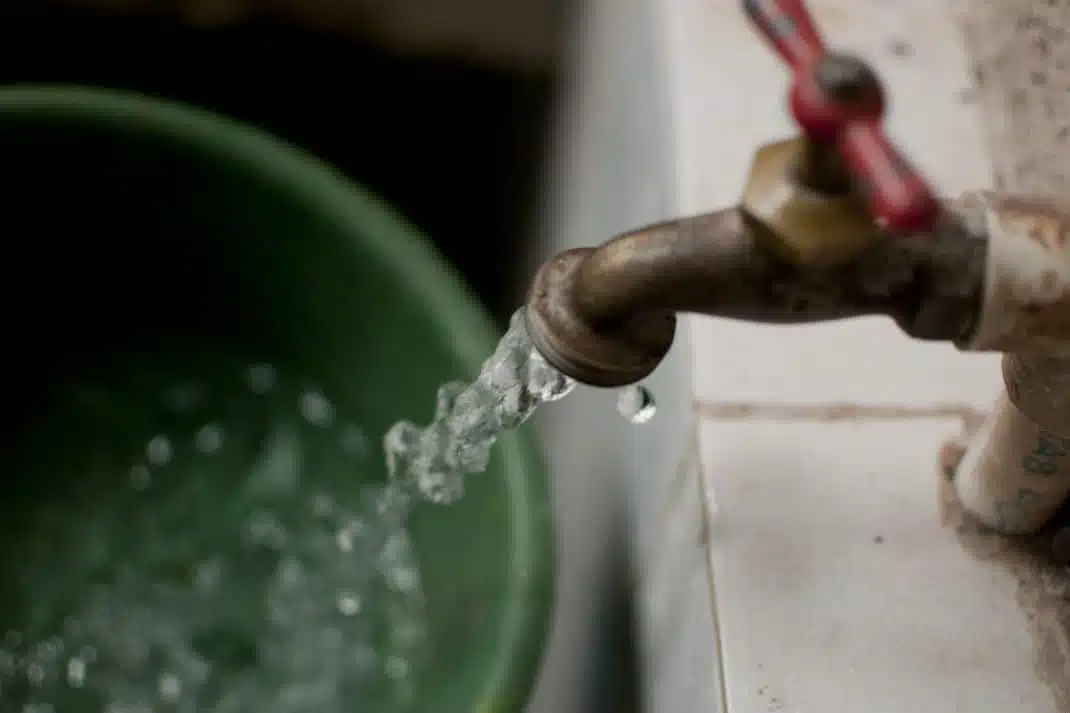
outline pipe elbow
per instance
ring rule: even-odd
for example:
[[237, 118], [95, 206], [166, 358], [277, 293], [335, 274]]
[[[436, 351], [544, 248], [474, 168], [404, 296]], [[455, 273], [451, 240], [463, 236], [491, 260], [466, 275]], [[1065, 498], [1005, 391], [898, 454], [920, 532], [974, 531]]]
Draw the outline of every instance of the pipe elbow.
[[969, 197], [984, 224], [983, 229], [987, 237], [983, 291], [977, 324], [972, 332], [958, 343], [961, 348], [972, 351], [992, 351], [1070, 357], [1070, 207], [1051, 200], [982, 192]]
[[711, 302], [752, 302], [763, 284], [768, 260], [758, 248], [737, 209], [660, 223], [619, 236], [599, 247], [567, 251], [550, 260], [536, 274], [526, 307], [529, 332], [538, 351], [556, 368], [576, 380], [593, 386], [618, 387], [641, 381], [659, 365], [673, 344], [677, 312], [697, 311]]

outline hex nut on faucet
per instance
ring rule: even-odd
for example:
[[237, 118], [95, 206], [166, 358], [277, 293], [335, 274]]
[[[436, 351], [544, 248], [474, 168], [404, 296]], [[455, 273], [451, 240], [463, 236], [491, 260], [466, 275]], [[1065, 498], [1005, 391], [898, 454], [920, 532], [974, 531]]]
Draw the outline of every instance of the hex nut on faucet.
[[743, 194], [741, 205], [745, 213], [757, 223], [766, 239], [768, 249], [790, 263], [809, 266], [830, 266], [850, 261], [871, 246], [880, 238], [879, 231], [855, 191], [823, 193], [803, 185], [801, 181], [793, 180], [797, 169], [812, 148], [806, 139], [790, 139], [765, 145], [756, 152]]

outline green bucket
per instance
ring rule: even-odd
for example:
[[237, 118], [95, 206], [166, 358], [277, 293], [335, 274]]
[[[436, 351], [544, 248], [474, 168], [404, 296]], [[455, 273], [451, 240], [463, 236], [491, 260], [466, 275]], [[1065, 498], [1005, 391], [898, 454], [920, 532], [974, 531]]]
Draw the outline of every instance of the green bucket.
[[[255, 129], [185, 106], [116, 92], [67, 87], [16, 87], [0, 90], [0, 153], [3, 169], [4, 278], [0, 280], [8, 356], [0, 528], [0, 710], [21, 712], [38, 687], [61, 690], [52, 678], [82, 672], [56, 710], [73, 713], [91, 710], [78, 688], [94, 676], [93, 660], [63, 647], [85, 601], [121, 581], [154, 593], [193, 585], [207, 549], [248, 514], [247, 459], [266, 444], [278, 403], [233, 397], [242, 378], [266, 363], [329, 400], [332, 422], [358, 427], [367, 451], [358, 467], [333, 454], [330, 428], [302, 438], [300, 452], [315, 471], [312, 485], [290, 482], [286, 508], [314, 496], [355, 509], [364, 489], [385, 477], [378, 443], [395, 420], [429, 421], [440, 383], [473, 377], [495, 344], [495, 330], [461, 282], [410, 225], [331, 169]], [[552, 597], [552, 532], [546, 479], [529, 437], [509, 434], [495, 448], [489, 472], [471, 479], [465, 498], [450, 507], [418, 506], [407, 528], [420, 569], [426, 635], [412, 696], [345, 700], [346, 710], [499, 713], [523, 710], [542, 654]], [[130, 629], [109, 673], [122, 689], [123, 665], [143, 676], [159, 663], [153, 650], [139, 645], [139, 630], [193, 652], [215, 687], [210, 700], [226, 700], [228, 679], [274, 691], [256, 642], [247, 635], [265, 615], [260, 584], [233, 580], [227, 607], [190, 610], [202, 633], [168, 625], [137, 599], [111, 601], [112, 624]], [[189, 376], [217, 397], [214, 406], [242, 446], [225, 457], [174, 457], [154, 433], [181, 427], [162, 405], [176, 381]], [[324, 670], [345, 672], [354, 643], [321, 621], [325, 639], [282, 648], [318, 679], [319, 711], [350, 690], [324, 679]], [[155, 705], [135, 683], [123, 694], [126, 710], [185, 710], [181, 695]], [[131, 475], [145, 457], [155, 469], [152, 482], [132, 483]], [[231, 560], [252, 572], [267, 561], [228, 550]], [[31, 643], [56, 666], [25, 665]], [[305, 709], [276, 701], [260, 711]], [[302, 691], [299, 675], [287, 684]]]

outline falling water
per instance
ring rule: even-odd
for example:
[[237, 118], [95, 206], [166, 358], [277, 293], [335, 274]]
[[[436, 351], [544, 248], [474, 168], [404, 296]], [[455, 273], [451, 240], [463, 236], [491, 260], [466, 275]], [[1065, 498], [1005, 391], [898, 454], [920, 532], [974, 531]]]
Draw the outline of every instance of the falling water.
[[385, 435], [384, 444], [391, 481], [403, 493], [436, 503], [451, 503], [463, 494], [465, 476], [483, 471], [487, 466], [491, 447], [502, 433], [523, 424], [540, 405], [563, 398], [574, 388], [576, 383], [549, 365], [533, 347], [522, 311], [518, 310], [511, 319], [509, 328], [492, 355], [484, 364], [478, 377], [472, 383], [450, 382], [439, 388], [434, 418], [428, 426], [421, 428], [408, 421], [397, 422]]
[[618, 412], [631, 423], [639, 425], [649, 422], [656, 414], [657, 406], [653, 395], [649, 389], [642, 385], [634, 385], [623, 390], [619, 396], [617, 406]]

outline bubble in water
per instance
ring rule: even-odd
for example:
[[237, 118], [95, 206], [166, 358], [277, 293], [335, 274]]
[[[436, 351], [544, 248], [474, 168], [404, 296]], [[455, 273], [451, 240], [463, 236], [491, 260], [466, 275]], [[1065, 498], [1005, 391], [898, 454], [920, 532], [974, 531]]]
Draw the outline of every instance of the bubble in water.
[[150, 440], [146, 446], [145, 453], [147, 458], [152, 465], [159, 466], [165, 466], [171, 461], [172, 455], [172, 445], [170, 439], [161, 434], [154, 437]]
[[428, 502], [441, 505], [456, 502], [464, 493], [464, 480], [462, 474], [449, 469], [444, 469], [425, 470], [420, 474], [417, 483], [420, 492]]
[[143, 465], [135, 465], [130, 470], [129, 475], [129, 479], [132, 487], [137, 490], [146, 490], [151, 486], [152, 480], [151, 470]]
[[641, 385], [636, 385], [622, 390], [618, 399], [617, 407], [620, 414], [633, 424], [643, 424], [648, 422], [655, 416], [657, 408], [655, 400], [651, 392], [645, 387]]
[[345, 553], [351, 553], [354, 549], [356, 539], [360, 536], [364, 529], [364, 523], [358, 519], [353, 519], [340, 528], [336, 534], [335, 539], [336, 544], [339, 550]]
[[182, 683], [179, 677], [172, 673], [165, 673], [160, 676], [158, 685], [160, 697], [165, 701], [169, 703], [177, 702], [181, 696], [182, 690]]
[[247, 372], [246, 377], [247, 383], [251, 391], [257, 394], [263, 395], [269, 392], [274, 388], [277, 376], [274, 367], [269, 364], [260, 363], [250, 366]]
[[[55, 611], [57, 639], [44, 630], [25, 640], [13, 632], [5, 638], [15, 646], [0, 648], [0, 709], [17, 713], [56, 713], [83, 708], [101, 713], [166, 713], [170, 711], [255, 711], [339, 713], [364, 694], [399, 699], [417, 677], [427, 650], [426, 606], [419, 567], [405, 530], [412, 494], [397, 486], [353, 486], [354, 481], [335, 481], [332, 469], [355, 470], [371, 457], [370, 432], [339, 418], [323, 394], [311, 392], [269, 369], [265, 380], [245, 383], [239, 363], [234, 394], [209, 392], [193, 414], [168, 420], [175, 430], [148, 431], [134, 445], [132, 457], [115, 470], [124, 488], [173, 488], [172, 497], [144, 500], [137, 530], [145, 537], [144, 547], [129, 547], [119, 568], [83, 584], [83, 594]], [[207, 453], [219, 453], [246, 465], [250, 482], [282, 460], [302, 478], [291, 491], [245, 488], [228, 496], [226, 486], [213, 482], [205, 465]], [[93, 541], [108, 542], [126, 532], [114, 517], [98, 525], [107, 530], [79, 539], [74, 528], [56, 542], [76, 548], [70, 555], [80, 562]], [[256, 425], [247, 450], [236, 448], [243, 425], [224, 418], [259, 411], [266, 421]], [[420, 429], [413, 429], [415, 450], [402, 455], [434, 469], [442, 465], [441, 450], [430, 460], [421, 460]], [[310, 438], [318, 451], [308, 458], [284, 459], [286, 452], [306, 445]], [[253, 391], [271, 387], [271, 410]], [[318, 438], [301, 419], [328, 426]], [[197, 532], [197, 537], [172, 543], [174, 532]], [[176, 464], [190, 469], [180, 479], [169, 475]], [[4, 658], [10, 658], [11, 676], [2, 674]], [[229, 660], [250, 661], [247, 667], [229, 667]], [[290, 434], [293, 447], [274, 448]]]
[[74, 688], [79, 688], [84, 684], [87, 670], [87, 664], [82, 658], [75, 656], [68, 661], [67, 668], [67, 680], [69, 685]]
[[336, 604], [339, 612], [345, 616], [353, 616], [357, 614], [361, 611], [362, 605], [361, 599], [356, 595], [350, 592], [343, 592], [338, 595]]
[[387, 577], [389, 585], [398, 592], [414, 592], [418, 590], [420, 583], [418, 571], [411, 567], [395, 566], [388, 569]]
[[308, 423], [318, 426], [326, 426], [331, 423], [333, 416], [333, 409], [331, 404], [322, 393], [315, 391], [309, 391], [302, 394], [299, 400], [299, 410], [302, 416]]
[[412, 477], [409, 472], [410, 464], [415, 454], [419, 449], [421, 438], [423, 431], [411, 422], [402, 421], [395, 424], [386, 433], [383, 440], [388, 469], [392, 477], [406, 484]]
[[201, 453], [208, 455], [218, 452], [223, 445], [225, 433], [223, 427], [217, 423], [208, 423], [198, 430], [194, 437], [194, 448]]

